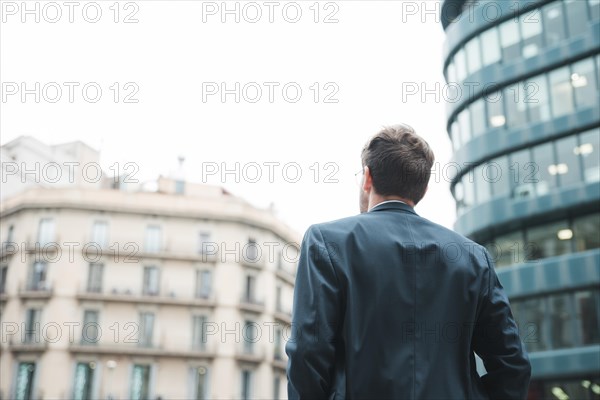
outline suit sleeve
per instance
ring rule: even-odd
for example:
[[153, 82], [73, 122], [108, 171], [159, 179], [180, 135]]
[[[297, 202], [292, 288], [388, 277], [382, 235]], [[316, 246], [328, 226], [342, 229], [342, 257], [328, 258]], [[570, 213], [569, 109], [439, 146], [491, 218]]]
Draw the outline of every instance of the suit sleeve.
[[341, 316], [340, 305], [340, 295], [336, 274], [327, 245], [319, 228], [313, 224], [307, 231], [301, 245], [294, 294], [291, 336], [286, 345], [286, 352], [288, 356], [288, 366], [287, 370], [289, 399], [318, 399], [327, 398], [331, 395], [335, 360], [335, 341]]
[[508, 299], [498, 278], [487, 251], [483, 249], [487, 265], [483, 282], [481, 304], [477, 322], [475, 326], [473, 343], [475, 352], [482, 358], [487, 372], [482, 378], [482, 382], [491, 399], [526, 399], [531, 372], [531, 368], [528, 356], [524, 349], [518, 333], [518, 329], [512, 314]]

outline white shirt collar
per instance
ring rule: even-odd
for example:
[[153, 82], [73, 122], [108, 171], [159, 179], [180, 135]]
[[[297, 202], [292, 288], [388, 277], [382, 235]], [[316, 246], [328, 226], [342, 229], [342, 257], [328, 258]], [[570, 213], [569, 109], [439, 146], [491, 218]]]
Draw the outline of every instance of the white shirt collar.
[[408, 204], [400, 200], [395, 200], [395, 199], [393, 200], [389, 200], [381, 202], [375, 205], [368, 210], [369, 211], [370, 211], [374, 208], [379, 206], [380, 205], [387, 203], [394, 202], [399, 202], [408, 205]]

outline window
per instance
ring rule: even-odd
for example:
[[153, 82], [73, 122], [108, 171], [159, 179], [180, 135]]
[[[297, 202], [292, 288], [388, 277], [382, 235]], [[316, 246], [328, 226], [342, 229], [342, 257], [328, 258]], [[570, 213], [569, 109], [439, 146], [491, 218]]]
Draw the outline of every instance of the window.
[[506, 122], [506, 118], [504, 112], [502, 95], [501, 92], [495, 92], [484, 96], [485, 100], [487, 104], [487, 115], [488, 123], [491, 128], [495, 128], [504, 126]]
[[466, 78], [467, 72], [466, 66], [465, 53], [463, 49], [462, 48], [458, 50], [454, 56], [453, 60], [456, 67], [456, 74], [457, 82], [461, 82]]
[[100, 337], [99, 316], [99, 312], [95, 310], [85, 310], [84, 313], [82, 330], [81, 343], [85, 345], [91, 345], [95, 344], [99, 341]]
[[448, 64], [447, 69], [447, 82], [450, 83], [456, 82], [456, 69], [453, 61], [452, 61]]
[[483, 67], [500, 61], [501, 54], [500, 53], [500, 41], [498, 35], [498, 31], [496, 27], [492, 27], [481, 34], [481, 40], [483, 55], [482, 53], [483, 63]]
[[277, 269], [280, 270], [284, 270], [286, 261], [284, 260], [283, 251], [279, 250], [278, 252], [277, 261]]
[[17, 374], [15, 396], [15, 400], [29, 400], [34, 398], [33, 388], [36, 366], [35, 362], [20, 362], [18, 365]]
[[570, 295], [568, 294], [550, 295], [550, 304], [551, 308], [550, 312], [551, 320], [551, 333], [552, 347], [556, 349], [568, 347], [572, 347], [574, 344], [574, 334], [573, 313], [570, 301]]
[[26, 315], [24, 342], [29, 344], [34, 343], [40, 343], [40, 333], [41, 325], [40, 327], [41, 315], [41, 310], [36, 308], [31, 308], [27, 310]]
[[207, 341], [207, 334], [206, 330], [207, 318], [205, 315], [195, 315], [192, 320], [193, 326], [193, 339], [192, 348], [196, 350], [205, 350]]
[[282, 352], [283, 354], [282, 347], [282, 329], [280, 328], [276, 328], [274, 332], [274, 359], [277, 360], [282, 360]]
[[259, 257], [258, 252], [258, 247], [256, 242], [257, 241], [252, 238], [250, 238], [246, 246], [246, 250], [244, 253], [246, 257], [245, 257], [248, 261], [253, 262], [257, 261]]
[[569, 136], [556, 141], [557, 159], [558, 157], [557, 163], [553, 168], [559, 179], [559, 184], [562, 186], [566, 186], [582, 181], [579, 157], [576, 152], [578, 148], [576, 136]]
[[155, 266], [145, 266], [143, 272], [143, 283], [142, 294], [147, 295], [159, 295], [159, 269]]
[[520, 45], [519, 24], [514, 21], [514, 18], [506, 21], [499, 26], [500, 32], [500, 40], [502, 52], [502, 57], [503, 61], [509, 61], [521, 57]]
[[573, 64], [571, 72], [571, 83], [574, 92], [576, 105], [578, 109], [590, 107], [598, 108], [597, 100], [598, 94], [595, 70], [594, 62], [592, 58], [589, 58]]
[[452, 144], [453, 146], [453, 150], [456, 151], [460, 148], [461, 142], [460, 144], [459, 130], [458, 123], [456, 120], [452, 122], [451, 127], [451, 132], [450, 130]]
[[542, 28], [540, 10], [537, 8], [521, 15], [519, 19], [523, 40], [522, 54], [524, 58], [528, 58], [538, 54], [542, 46]]
[[8, 228], [6, 238], [3, 243], [9, 243], [14, 242], [14, 225], [10, 225]]
[[76, 366], [74, 387], [73, 400], [88, 400], [92, 399], [92, 391], [94, 376], [94, 371], [96, 366], [95, 362], [78, 362]]
[[282, 312], [282, 287], [279, 285], [277, 285], [276, 288], [276, 297], [275, 301], [276, 311], [280, 312], [281, 310]]
[[600, 0], [587, 0], [589, 1], [590, 15], [592, 20], [600, 20]]
[[486, 128], [485, 107], [484, 99], [480, 98], [474, 102], [469, 106], [471, 118], [471, 122], [473, 137], [476, 137], [484, 133]]
[[92, 228], [92, 243], [96, 243], [103, 249], [107, 247], [108, 243], [108, 224], [104, 221], [95, 221]]
[[458, 115], [458, 119], [460, 136], [460, 140], [463, 145], [467, 143], [471, 139], [470, 116], [469, 109], [465, 107]]
[[554, 147], [552, 142], [550, 142], [533, 147], [533, 159], [538, 169], [536, 174], [534, 175], [534, 179], [536, 182], [536, 195], [541, 196], [547, 194], [556, 187], [556, 176], [560, 171], [564, 171], [564, 167], [558, 167], [555, 161], [554, 152]]
[[198, 270], [196, 273], [196, 297], [201, 298], [209, 298], [211, 294], [212, 286], [212, 272], [209, 270]]
[[457, 212], [460, 215], [465, 207], [464, 200], [464, 190], [463, 186], [462, 181], [458, 181], [454, 186], [454, 197], [456, 202]]
[[139, 336], [139, 340], [138, 342], [140, 347], [151, 347], [153, 343], [154, 314], [149, 312], [140, 312]]
[[46, 261], [37, 261], [33, 263], [31, 273], [30, 275], [29, 288], [27, 289], [35, 291], [42, 290], [47, 290], [49, 287], [47, 281], [47, 275], [48, 269]]
[[202, 231], [203, 232], [199, 232], [198, 240], [198, 250], [200, 254], [206, 254], [208, 249], [208, 245], [210, 242], [210, 232]]
[[580, 334], [580, 344], [585, 345], [600, 343], [600, 292], [597, 290], [586, 290], [586, 291], [575, 292], [575, 302], [577, 323]]
[[55, 232], [54, 220], [49, 218], [42, 218], [39, 223], [38, 238], [38, 242], [41, 247], [46, 246], [44, 245], [54, 242]]
[[508, 156], [501, 156], [501, 157], [493, 159], [487, 169], [489, 178], [491, 182], [492, 192], [495, 198], [507, 196], [510, 192], [510, 178], [508, 160]]
[[147, 226], [145, 233], [145, 244], [144, 249], [145, 247], [146, 252], [153, 253], [161, 251], [161, 230], [160, 226], [152, 225]]
[[594, 213], [596, 214], [587, 215], [575, 218], [573, 222], [573, 227], [576, 251], [584, 251], [592, 249], [600, 248], [600, 213]]
[[528, 149], [525, 149], [515, 152], [510, 155], [510, 165], [509, 170], [511, 185], [512, 187], [511, 192], [513, 198], [522, 198], [529, 197], [534, 195], [534, 183], [537, 177], [536, 165], [531, 161], [530, 150]]
[[465, 49], [467, 61], [467, 68], [470, 75], [478, 71], [481, 67], [481, 59], [480, 42], [477, 36], [473, 38], [466, 44]]
[[[600, 54], [595, 57], [596, 65], [597, 70], [600, 71]], [[600, 92], [600, 79], [597, 79], [596, 81], [597, 83], [598, 89]]]
[[207, 396], [208, 374], [207, 367], [201, 366], [193, 369], [194, 381], [194, 395], [193, 400], [205, 400], [209, 397]]
[[527, 230], [527, 259], [532, 260], [561, 255], [571, 252], [571, 241], [573, 234], [566, 221], [561, 221], [534, 227]]
[[545, 325], [545, 299], [538, 297], [532, 299], [516, 301], [512, 304], [513, 311], [521, 339], [524, 343], [528, 351], [533, 352], [547, 349], [548, 343], [545, 339], [544, 334], [546, 332]]
[[6, 291], [6, 284], [7, 278], [8, 266], [6, 265], [1, 265], [0, 268], [0, 294], [4, 294]]
[[475, 188], [473, 178], [473, 173], [470, 169], [462, 178], [462, 183], [464, 190], [464, 204], [465, 208], [471, 207], [475, 202]]
[[516, 83], [504, 89], [504, 96], [506, 105], [506, 109], [508, 126], [512, 128], [522, 126], [527, 120], [524, 85], [523, 83]]
[[568, 66], [551, 71], [549, 75], [551, 93], [552, 109], [553, 115], [555, 118], [563, 115], [572, 113], [574, 109], [572, 90], [571, 79]]
[[175, 183], [175, 193], [178, 194], [184, 194], [185, 190], [185, 181], [181, 180], [176, 180]]
[[278, 400], [280, 397], [280, 386], [281, 380], [279, 376], [275, 376], [274, 378], [273, 387], [273, 396], [274, 400]]
[[257, 323], [246, 319], [242, 333], [244, 344], [243, 349], [245, 354], [253, 354], [254, 350], [254, 344], [258, 339]]
[[529, 108], [529, 118], [531, 122], [542, 122], [550, 119], [550, 109], [548, 88], [546, 74], [531, 78], [524, 84], [526, 93], [525, 94], [525, 101]]
[[546, 43], [548, 47], [556, 45], [566, 38], [565, 27], [563, 17], [563, 6], [561, 1], [555, 1], [557, 2], [552, 2], [542, 7], [542, 11], [544, 22], [544, 31]]
[[516, 231], [497, 237], [494, 242], [495, 261], [496, 267], [503, 267], [524, 262], [524, 250], [525, 248], [523, 239], [523, 235], [521, 231]]
[[87, 292], [100, 293], [102, 292], [103, 273], [104, 265], [99, 263], [90, 263], [89, 266], [88, 271]]
[[149, 388], [150, 378], [150, 365], [140, 365], [136, 364], [133, 367], [130, 399], [133, 400], [146, 400], [150, 398]]
[[585, 1], [575, 0], [566, 0], [564, 1], [567, 19], [567, 23], [570, 37], [578, 35], [584, 33], [588, 30], [588, 16], [587, 5]]
[[250, 370], [244, 369], [243, 371], [242, 369], [241, 380], [241, 399], [244, 400], [248, 400], [251, 398], [252, 392], [252, 373]]
[[594, 129], [580, 134], [579, 148], [577, 149], [576, 153], [581, 156], [583, 163], [584, 178], [586, 182], [594, 182], [600, 180], [600, 129]]
[[244, 301], [251, 303], [255, 302], [255, 295], [256, 277], [252, 275], [248, 274], [250, 275], [246, 275]]
[[474, 172], [475, 187], [477, 192], [476, 196], [477, 198], [477, 203], [480, 204], [489, 201], [491, 197], [491, 185], [486, 175], [487, 171], [486, 164], [475, 167]]

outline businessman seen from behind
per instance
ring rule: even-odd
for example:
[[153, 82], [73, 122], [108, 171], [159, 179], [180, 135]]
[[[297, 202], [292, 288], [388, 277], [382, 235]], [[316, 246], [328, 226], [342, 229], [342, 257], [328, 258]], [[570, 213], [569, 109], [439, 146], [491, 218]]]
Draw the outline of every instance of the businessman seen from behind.
[[[303, 237], [295, 286], [291, 336], [286, 345], [288, 357], [288, 396], [293, 399], [526, 399], [531, 370], [528, 357], [522, 345], [508, 300], [495, 272], [492, 260], [485, 248], [458, 234], [418, 215], [413, 209], [426, 193], [434, 157], [429, 145], [406, 124], [384, 129], [371, 138], [362, 150], [362, 181], [360, 185], [360, 214], [330, 222], [311, 225]], [[480, 377], [476, 369], [475, 353], [482, 359], [487, 373]]]

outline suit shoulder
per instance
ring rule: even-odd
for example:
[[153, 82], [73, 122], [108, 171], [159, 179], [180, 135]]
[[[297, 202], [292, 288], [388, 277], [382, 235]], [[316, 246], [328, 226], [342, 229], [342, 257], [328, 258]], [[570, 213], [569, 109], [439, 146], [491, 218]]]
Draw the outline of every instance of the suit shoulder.
[[453, 230], [422, 217], [424, 228], [436, 233], [429, 236], [432, 237], [444, 238], [443, 242], [447, 246], [451, 244], [455, 244], [468, 251], [478, 258], [483, 263], [487, 265], [488, 261], [486, 256], [487, 250], [484, 246], [461, 234]]
[[360, 223], [362, 214], [352, 216], [345, 217], [338, 219], [314, 224], [310, 225], [306, 232], [311, 231], [316, 229], [323, 234], [336, 234], [342, 232], [348, 232], [352, 230], [350, 229]]

